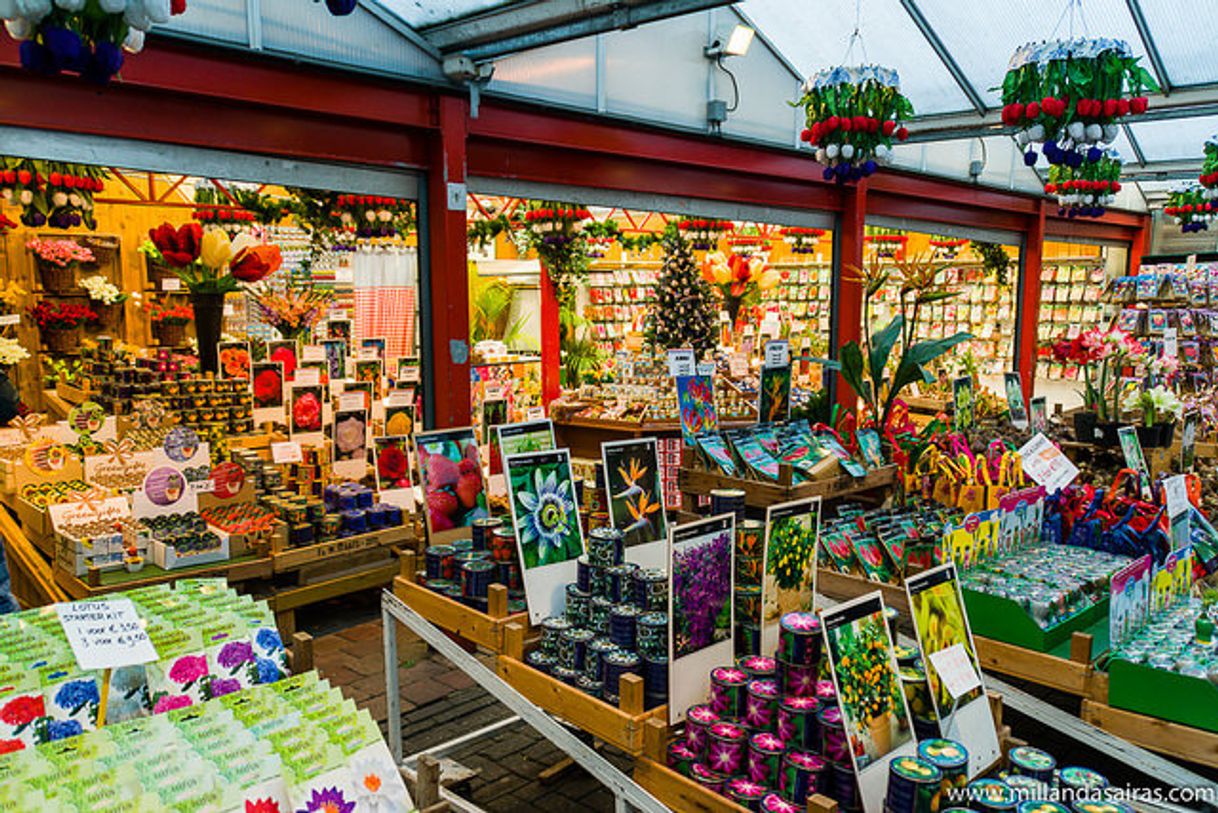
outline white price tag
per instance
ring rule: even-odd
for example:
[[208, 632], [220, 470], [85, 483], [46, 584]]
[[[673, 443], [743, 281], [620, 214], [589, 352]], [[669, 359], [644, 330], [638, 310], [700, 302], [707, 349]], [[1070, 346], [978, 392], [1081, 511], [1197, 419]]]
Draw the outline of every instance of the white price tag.
[[1164, 329], [1163, 338], [1164, 342], [1163, 351], [1164, 358], [1178, 358], [1178, 330], [1174, 327], [1168, 327]]
[[316, 386], [320, 384], [320, 378], [321, 370], [315, 367], [298, 367], [295, 372], [293, 386]]
[[1165, 479], [1163, 483], [1166, 499], [1166, 508], [1170, 520], [1188, 512], [1191, 507], [1191, 503], [1189, 499], [1186, 479], [1185, 475], [1176, 475]]
[[1022, 466], [1025, 473], [1038, 484], [1044, 486], [1049, 493], [1053, 493], [1067, 486], [1078, 476], [1079, 470], [1065, 455], [1065, 454], [1042, 433], [1038, 433], [1019, 450], [1022, 460]]
[[162, 291], [170, 292], [181, 291], [181, 280], [177, 277], [166, 277], [161, 280], [161, 287]]
[[406, 366], [399, 366], [398, 375], [398, 380], [403, 383], [418, 383], [421, 379], [421, 368], [414, 365], [408, 365]]
[[748, 375], [749, 371], [749, 360], [746, 354], [742, 352], [733, 352], [728, 356], [729, 372], [733, 378], [742, 378]]
[[0, 326], [7, 326], [18, 325], [21, 319], [21, 315], [18, 312], [13, 314], [8, 314], [0, 315]]
[[708, 362], [700, 362], [696, 365], [697, 375], [710, 377], [715, 374], [715, 366], [714, 362]]
[[117, 599], [105, 601], [85, 601], [56, 604], [55, 608], [66, 637], [71, 647], [79, 668], [86, 670], [109, 669], [146, 663], [159, 659], [156, 650], [130, 599]]
[[301, 348], [301, 360], [307, 362], [317, 362], [326, 361], [325, 348], [319, 345], [306, 345]]
[[366, 394], [362, 391], [356, 391], [351, 393], [345, 393], [340, 396], [338, 402], [338, 411], [363, 410], [366, 405]]
[[770, 369], [786, 367], [790, 365], [790, 348], [788, 340], [775, 340], [766, 342], [764, 352], [764, 361], [765, 367]]
[[692, 376], [696, 374], [696, 357], [693, 349], [669, 349], [668, 356], [669, 375], [674, 378]]
[[545, 420], [545, 409], [541, 406], [535, 406], [533, 407], [529, 407], [526, 411], [526, 420], [530, 421], [539, 420]]
[[212, 478], [207, 480], [199, 481], [193, 481], [189, 483], [190, 490], [197, 494], [204, 493], [213, 493], [215, 490], [215, 482]]
[[298, 463], [303, 461], [303, 456], [300, 443], [295, 441], [287, 441], [270, 443], [273, 463], [278, 464]]
[[944, 687], [953, 698], [957, 699], [981, 686], [981, 681], [962, 643], [958, 643], [930, 654], [928, 658], [938, 674]]

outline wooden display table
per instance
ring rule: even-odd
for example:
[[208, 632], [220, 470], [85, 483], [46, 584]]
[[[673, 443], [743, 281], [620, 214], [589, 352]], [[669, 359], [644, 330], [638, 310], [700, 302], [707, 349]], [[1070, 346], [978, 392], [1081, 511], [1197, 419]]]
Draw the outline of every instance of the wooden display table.
[[[573, 417], [553, 418], [557, 448], [569, 448], [572, 456], [601, 460], [601, 443], [644, 437], [671, 438], [681, 436], [681, 425], [676, 421], [656, 422], [645, 422]], [[752, 425], [756, 421], [725, 420], [720, 427], [726, 429]]]
[[221, 562], [165, 570], [148, 563], [140, 571], [133, 573], [120, 569], [103, 571], [92, 567], [85, 577], [81, 578], [59, 567], [54, 567], [54, 580], [73, 600], [85, 599], [121, 591], [159, 584], [168, 584], [184, 578], [222, 577], [230, 584], [237, 584], [249, 580], [270, 578], [272, 571], [272, 563], [269, 555], [251, 554]]
[[663, 705], [650, 710], [644, 710], [644, 685], [641, 677], [629, 674], [622, 677], [619, 691], [620, 699], [617, 707], [565, 684], [527, 664], [524, 660], [525, 650], [525, 626], [510, 622], [504, 629], [504, 653], [497, 657], [497, 674], [530, 701], [550, 714], [563, 719], [591, 735], [632, 755], [637, 755], [642, 752], [644, 727], [649, 719], [666, 720], [667, 706]]
[[897, 481], [898, 466], [890, 465], [870, 471], [862, 479], [846, 475], [794, 485], [790, 465], [781, 464], [778, 483], [728, 476], [691, 465], [682, 465], [679, 472], [679, 487], [682, 494], [683, 506], [686, 510], [693, 510], [697, 497], [707, 495], [714, 489], [736, 489], [744, 491], [746, 506], [762, 508], [781, 503], [820, 496], [824, 501], [859, 496], [890, 489]]
[[488, 613], [482, 613], [419, 584], [418, 556], [413, 550], [401, 553], [400, 573], [393, 581], [394, 594], [413, 610], [441, 629], [498, 654], [503, 653], [506, 627], [510, 624], [521, 625], [527, 632], [529, 625], [527, 612], [508, 614], [508, 589], [500, 584], [491, 584], [488, 597]]

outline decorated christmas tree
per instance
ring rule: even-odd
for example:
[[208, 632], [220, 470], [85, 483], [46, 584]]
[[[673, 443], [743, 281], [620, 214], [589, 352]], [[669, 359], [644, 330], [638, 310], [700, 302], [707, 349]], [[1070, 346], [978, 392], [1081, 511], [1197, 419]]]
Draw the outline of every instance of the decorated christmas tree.
[[662, 271], [657, 287], [657, 298], [648, 317], [647, 341], [658, 349], [667, 349], [693, 347], [700, 357], [715, 346], [718, 308], [710, 287], [701, 275], [688, 242], [676, 234], [668, 234], [664, 240], [665, 255]]

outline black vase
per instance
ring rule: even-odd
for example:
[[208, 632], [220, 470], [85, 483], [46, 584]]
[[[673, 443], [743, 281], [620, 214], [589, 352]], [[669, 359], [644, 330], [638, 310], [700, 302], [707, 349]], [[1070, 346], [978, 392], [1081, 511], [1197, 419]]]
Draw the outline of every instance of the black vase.
[[1168, 447], [1172, 445], [1174, 438], [1175, 421], [1157, 424], [1161, 434], [1161, 446]]
[[1162, 444], [1162, 434], [1159, 425], [1146, 426], [1144, 425], [1137, 425], [1136, 431], [1140, 445], [1144, 448], [1159, 448]]
[[200, 369], [205, 372], [218, 372], [218, 342], [220, 341], [223, 316], [224, 294], [216, 293], [193, 293], [191, 296], [199, 351]]
[[1082, 443], [1096, 443], [1097, 413], [1089, 411], [1080, 411], [1074, 413], [1073, 417], [1076, 440]]

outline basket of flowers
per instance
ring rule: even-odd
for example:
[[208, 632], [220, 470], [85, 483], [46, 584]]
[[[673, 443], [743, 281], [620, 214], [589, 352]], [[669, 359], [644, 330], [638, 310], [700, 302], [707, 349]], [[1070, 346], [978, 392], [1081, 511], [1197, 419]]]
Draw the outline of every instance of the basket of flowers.
[[100, 275], [96, 275], [80, 280], [80, 286], [86, 290], [89, 296], [91, 309], [97, 314], [96, 324], [104, 331], [112, 331], [116, 329], [128, 295], [119, 289], [116, 285]]
[[71, 239], [45, 239], [33, 238], [27, 243], [27, 247], [34, 255], [41, 284], [48, 293], [63, 294], [71, 292], [75, 287], [75, 274], [79, 263], [94, 263], [94, 254]]
[[152, 327], [152, 331], [159, 344], [165, 347], [180, 347], [186, 344], [185, 326], [194, 320], [194, 312], [191, 306], [186, 304], [171, 306], [162, 303], [150, 301], [146, 307]]
[[27, 309], [27, 316], [38, 325], [42, 339], [48, 350], [53, 353], [68, 353], [74, 351], [80, 344], [82, 327], [86, 322], [96, 320], [97, 315], [89, 306], [49, 301], [43, 301]]

